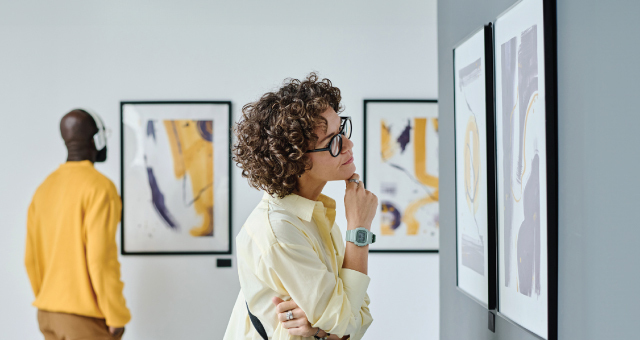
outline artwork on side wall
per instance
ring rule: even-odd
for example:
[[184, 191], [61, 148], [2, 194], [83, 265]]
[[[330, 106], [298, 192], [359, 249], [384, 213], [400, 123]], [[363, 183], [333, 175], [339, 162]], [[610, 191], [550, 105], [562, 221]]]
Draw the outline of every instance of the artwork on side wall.
[[439, 248], [438, 147], [438, 106], [436, 100], [364, 100], [365, 133], [365, 168], [362, 174], [367, 189], [377, 195], [379, 203], [378, 212], [372, 223], [371, 231], [377, 235], [376, 242], [369, 247], [372, 252], [437, 252]]
[[121, 102], [121, 182], [123, 205], [122, 232], [122, 253], [139, 255], [152, 254], [231, 254], [230, 140], [231, 102]]
[[473, 34], [454, 49], [454, 86], [455, 154], [457, 265], [457, 286], [488, 308], [493, 309], [495, 292], [489, 295], [490, 281], [495, 284], [495, 266], [488, 265], [495, 262], [495, 214], [495, 190], [493, 140], [493, 66], [492, 29], [489, 24]]
[[[555, 337], [554, 305], [557, 298], [557, 283], [554, 272], [557, 267], [557, 242], [552, 241], [557, 238], [557, 173], [557, 140], [555, 128], [556, 115], [555, 94], [555, 48], [547, 38], [551, 36], [545, 23], [551, 23], [551, 30], [556, 16], [545, 21], [545, 6], [554, 6], [551, 1], [533, 0], [523, 0], [498, 18], [495, 25], [496, 130], [498, 219], [498, 232], [499, 312], [503, 315], [541, 337], [547, 339]], [[553, 51], [545, 51], [550, 45]], [[552, 91], [547, 92], [549, 83]]]

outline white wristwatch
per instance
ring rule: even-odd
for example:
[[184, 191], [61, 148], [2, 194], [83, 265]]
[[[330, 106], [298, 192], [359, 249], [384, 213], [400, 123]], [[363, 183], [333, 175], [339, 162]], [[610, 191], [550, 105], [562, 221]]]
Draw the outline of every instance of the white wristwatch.
[[363, 227], [360, 227], [353, 230], [347, 230], [346, 235], [346, 241], [351, 242], [360, 247], [375, 243], [376, 235], [370, 231]]

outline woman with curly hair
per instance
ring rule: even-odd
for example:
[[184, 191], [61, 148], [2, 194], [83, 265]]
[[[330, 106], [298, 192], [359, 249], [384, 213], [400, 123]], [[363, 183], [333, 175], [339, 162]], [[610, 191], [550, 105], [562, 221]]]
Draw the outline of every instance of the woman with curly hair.
[[[253, 188], [265, 191], [263, 199], [249, 216], [236, 239], [239, 277], [241, 288], [224, 339], [228, 340], [287, 339], [361, 339], [372, 320], [368, 306], [368, 244], [375, 242], [375, 236], [369, 230], [377, 208], [377, 197], [363, 187], [353, 161], [350, 118], [337, 115], [342, 111], [340, 90], [327, 79], [320, 80], [314, 72], [304, 80], [288, 79], [278, 91], [264, 94], [258, 101], [244, 105], [242, 118], [235, 128], [237, 142], [233, 150], [234, 159]], [[345, 180], [346, 188], [344, 200], [347, 222], [346, 246], [339, 228], [334, 222], [336, 201], [320, 193], [328, 181]]]

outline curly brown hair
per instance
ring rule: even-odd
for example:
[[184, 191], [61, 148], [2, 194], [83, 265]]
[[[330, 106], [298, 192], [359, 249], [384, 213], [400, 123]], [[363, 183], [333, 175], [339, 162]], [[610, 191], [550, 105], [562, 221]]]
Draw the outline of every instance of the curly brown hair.
[[233, 147], [233, 159], [242, 170], [242, 176], [248, 179], [250, 185], [256, 189], [263, 190], [273, 196], [283, 197], [290, 194], [297, 189], [297, 180], [304, 172], [312, 167], [311, 161], [305, 152], [317, 142], [318, 137], [315, 133], [316, 128], [321, 127], [326, 131], [328, 122], [320, 115], [331, 107], [338, 113], [342, 110], [340, 89], [333, 86], [329, 79], [319, 79], [317, 73], [310, 73], [303, 81], [289, 78], [285, 80], [282, 87], [278, 91], [265, 93], [258, 101], [247, 104], [242, 108], [242, 118], [233, 129], [238, 141]]

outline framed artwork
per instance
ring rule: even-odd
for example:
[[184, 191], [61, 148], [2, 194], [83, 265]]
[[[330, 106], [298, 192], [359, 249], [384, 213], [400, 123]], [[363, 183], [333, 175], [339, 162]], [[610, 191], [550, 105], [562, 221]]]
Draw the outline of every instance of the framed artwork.
[[495, 308], [495, 276], [496, 272], [495, 259], [495, 166], [493, 118], [493, 61], [492, 26], [489, 24], [468, 37], [454, 49], [454, 88], [455, 157], [457, 260], [457, 284], [459, 288], [483, 305], [491, 309]]
[[364, 100], [364, 151], [365, 155], [363, 176], [367, 189], [376, 194], [379, 201], [379, 209], [373, 221], [371, 231], [377, 235], [376, 242], [370, 246], [370, 252], [437, 252], [439, 248], [438, 143], [438, 105], [436, 100]]
[[494, 43], [496, 94], [496, 128], [498, 223], [498, 310], [500, 314], [525, 328], [543, 339], [557, 339], [557, 119], [557, 69], [555, 21], [555, 1], [524, 0], [519, 2], [499, 17], [495, 22]]
[[231, 254], [231, 186], [230, 173], [231, 103], [216, 101], [162, 101], [158, 102], [121, 102], [121, 184], [123, 207], [121, 246], [123, 255], [202, 254]]

